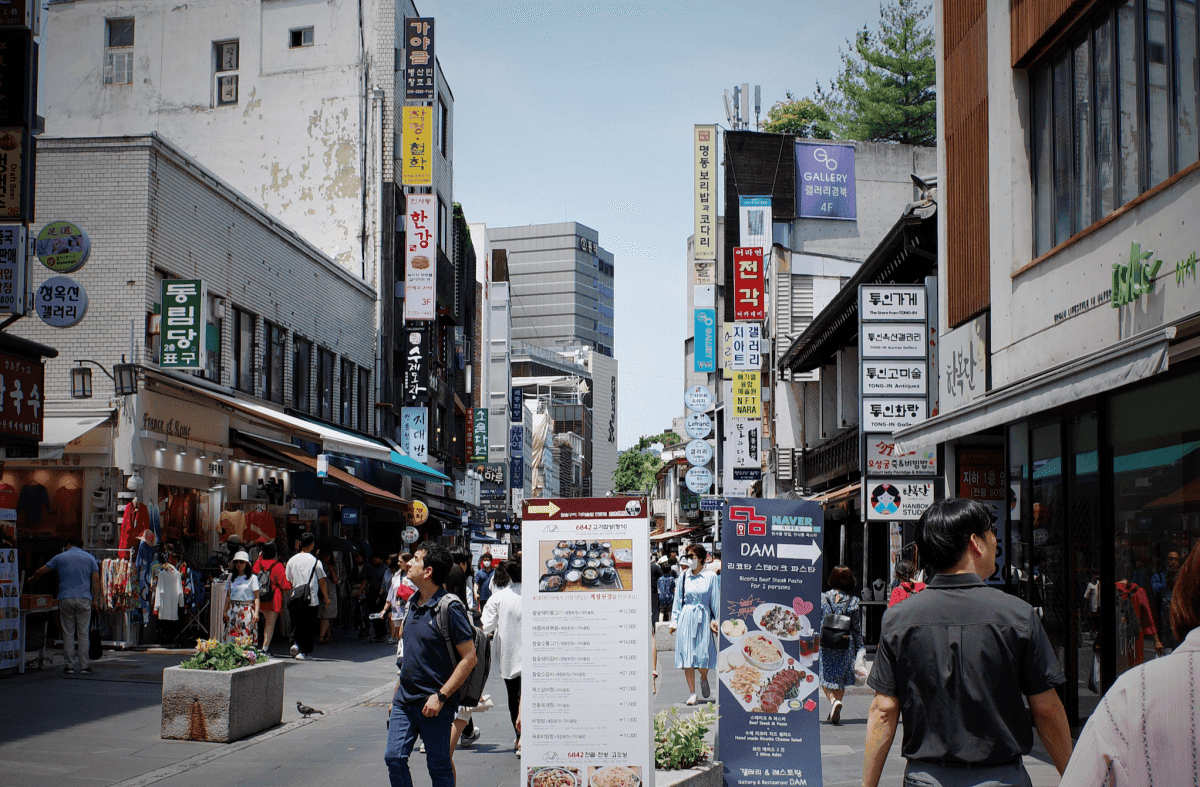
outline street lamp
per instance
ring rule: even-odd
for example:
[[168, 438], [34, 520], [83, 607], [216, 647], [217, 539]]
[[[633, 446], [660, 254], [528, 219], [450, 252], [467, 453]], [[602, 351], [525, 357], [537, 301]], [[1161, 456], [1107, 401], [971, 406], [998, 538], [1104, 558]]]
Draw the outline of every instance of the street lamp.
[[114, 382], [115, 395], [122, 396], [137, 393], [137, 381], [136, 364], [126, 363], [124, 354], [121, 363], [115, 364], [111, 373], [101, 364], [95, 361], [87, 359], [75, 359], [78, 366], [71, 368], [71, 381], [72, 399], [89, 399], [93, 396], [92, 379], [92, 369], [83, 364], [90, 364], [95, 366]]

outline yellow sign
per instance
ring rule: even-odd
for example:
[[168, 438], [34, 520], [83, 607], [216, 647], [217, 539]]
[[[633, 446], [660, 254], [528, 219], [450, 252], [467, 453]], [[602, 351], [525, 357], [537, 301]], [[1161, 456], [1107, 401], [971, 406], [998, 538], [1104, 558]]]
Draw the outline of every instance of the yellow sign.
[[402, 148], [398, 155], [402, 162], [402, 184], [406, 186], [431, 186], [433, 174], [433, 125], [432, 108], [427, 106], [405, 106], [402, 115]]
[[761, 401], [760, 371], [735, 371], [731, 373], [733, 417], [758, 418], [762, 416]]
[[428, 520], [429, 514], [429, 509], [422, 501], [413, 501], [412, 506], [413, 522], [418, 525], [424, 524]]

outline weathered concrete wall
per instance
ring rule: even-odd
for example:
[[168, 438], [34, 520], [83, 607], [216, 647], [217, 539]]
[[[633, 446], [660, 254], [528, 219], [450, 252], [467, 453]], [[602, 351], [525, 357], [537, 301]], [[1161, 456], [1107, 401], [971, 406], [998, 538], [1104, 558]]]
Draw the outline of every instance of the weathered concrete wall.
[[189, 670], [176, 667], [165, 668], [163, 678], [162, 723], [161, 737], [165, 739], [232, 742], [280, 724], [282, 719], [284, 680], [284, 663], [278, 659], [261, 664], [229, 671]]

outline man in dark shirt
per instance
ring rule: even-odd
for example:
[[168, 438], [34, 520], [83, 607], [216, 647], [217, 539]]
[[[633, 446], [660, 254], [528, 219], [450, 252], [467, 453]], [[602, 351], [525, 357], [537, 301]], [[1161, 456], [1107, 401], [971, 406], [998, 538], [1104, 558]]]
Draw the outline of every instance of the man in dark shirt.
[[1028, 603], [983, 583], [996, 567], [996, 532], [989, 509], [977, 501], [953, 499], [936, 502], [922, 515], [915, 532], [921, 562], [938, 572], [924, 591], [885, 612], [878, 650], [868, 684], [876, 693], [869, 713], [863, 779], [864, 787], [877, 787], [900, 717], [904, 723], [902, 754], [908, 761], [904, 781], [943, 787], [966, 787], [979, 784], [1028, 786], [1031, 781], [1020, 760], [1033, 746], [1030, 717], [1059, 774], [1063, 773], [1071, 752], [1070, 728], [1056, 688], [1066, 680], [1036, 612]]
[[454, 787], [455, 779], [449, 745], [452, 725], [458, 709], [456, 695], [478, 662], [474, 645], [474, 630], [461, 603], [453, 602], [449, 608], [449, 636], [458, 657], [456, 665], [440, 630], [437, 616], [439, 603], [448, 591], [442, 586], [452, 566], [452, 557], [444, 547], [429, 541], [417, 546], [406, 577], [417, 586], [418, 594], [412, 597], [402, 627], [403, 655], [399, 679], [391, 707], [385, 758], [392, 787], [412, 787], [408, 762], [418, 733], [424, 744], [432, 787]]
[[[371, 563], [367, 569], [368, 588], [366, 602], [368, 609], [375, 610], [381, 609], [386, 600], [384, 596], [384, 581], [387, 568], [384, 564], [382, 554], [374, 553], [371, 557]], [[380, 619], [371, 620], [371, 636], [374, 641], [383, 641], [386, 624]]]
[[365, 561], [363, 552], [356, 549], [353, 553], [353, 564], [350, 574], [350, 585], [352, 597], [351, 612], [351, 621], [358, 626], [358, 638], [363, 639], [369, 636], [369, 625], [367, 599], [369, 581], [368, 576], [369, 569]]
[[479, 567], [475, 574], [474, 579], [476, 607], [481, 613], [492, 593], [491, 582], [494, 575], [493, 558], [491, 552], [484, 552], [481, 556]]

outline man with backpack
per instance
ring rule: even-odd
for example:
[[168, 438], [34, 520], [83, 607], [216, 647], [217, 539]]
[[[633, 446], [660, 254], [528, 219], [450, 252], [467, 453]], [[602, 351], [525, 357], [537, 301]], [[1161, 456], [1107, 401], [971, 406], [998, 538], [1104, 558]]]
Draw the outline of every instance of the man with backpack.
[[655, 581], [661, 620], [669, 622], [675, 594], [676, 578], [671, 570], [668, 557], [665, 556], [659, 559], [660, 571]]
[[479, 699], [461, 696], [460, 692], [472, 677], [479, 660], [476, 653], [476, 631], [461, 601], [452, 597], [444, 603], [447, 593], [443, 585], [454, 561], [447, 549], [432, 542], [424, 542], [416, 548], [407, 575], [419, 591], [411, 600], [402, 626], [403, 656], [400, 665], [400, 675], [391, 706], [385, 759], [392, 787], [411, 787], [412, 781], [408, 761], [418, 734], [425, 745], [429, 773], [433, 787], [454, 787], [455, 777], [450, 752], [450, 733], [459, 703]]

